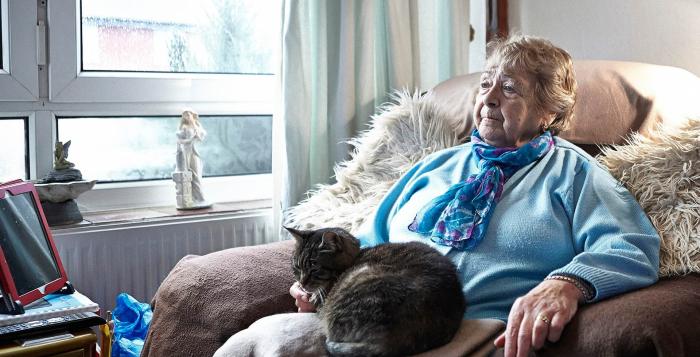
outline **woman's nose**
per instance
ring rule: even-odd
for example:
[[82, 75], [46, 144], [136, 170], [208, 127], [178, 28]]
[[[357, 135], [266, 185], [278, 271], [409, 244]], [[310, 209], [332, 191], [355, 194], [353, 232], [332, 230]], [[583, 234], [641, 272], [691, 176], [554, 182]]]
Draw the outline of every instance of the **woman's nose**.
[[483, 100], [485, 105], [489, 107], [497, 107], [500, 103], [498, 96], [497, 90], [497, 86], [493, 85], [492, 87], [488, 89], [486, 93], [484, 93]]

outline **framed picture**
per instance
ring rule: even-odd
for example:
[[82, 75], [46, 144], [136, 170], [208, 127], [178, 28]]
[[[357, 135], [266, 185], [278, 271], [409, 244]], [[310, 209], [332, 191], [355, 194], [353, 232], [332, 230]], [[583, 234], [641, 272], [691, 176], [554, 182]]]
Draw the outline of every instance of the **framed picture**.
[[21, 313], [24, 306], [47, 295], [58, 291], [67, 285], [72, 290], [59, 256], [41, 206], [38, 195], [32, 183], [16, 180], [0, 185], [0, 281], [3, 293], [3, 303], [2, 310], [7, 313]]

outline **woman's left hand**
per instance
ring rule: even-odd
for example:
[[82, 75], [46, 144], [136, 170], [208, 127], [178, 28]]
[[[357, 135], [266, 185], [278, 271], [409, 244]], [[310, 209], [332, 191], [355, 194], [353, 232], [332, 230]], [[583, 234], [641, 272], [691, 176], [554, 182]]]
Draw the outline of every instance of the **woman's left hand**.
[[510, 311], [506, 331], [493, 341], [496, 347], [505, 347], [504, 357], [527, 357], [531, 349], [540, 349], [544, 344], [546, 339], [553, 343], [559, 340], [564, 327], [574, 316], [578, 307], [578, 302], [583, 300], [583, 295], [576, 286], [568, 282], [557, 280], [547, 280], [542, 282], [525, 295], [516, 299]]

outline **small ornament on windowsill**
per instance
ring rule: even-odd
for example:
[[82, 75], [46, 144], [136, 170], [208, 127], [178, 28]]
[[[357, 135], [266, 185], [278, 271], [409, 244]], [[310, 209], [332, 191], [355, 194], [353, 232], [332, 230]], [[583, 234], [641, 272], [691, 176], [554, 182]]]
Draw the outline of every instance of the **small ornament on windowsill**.
[[84, 220], [75, 200], [78, 196], [94, 187], [96, 180], [87, 181], [83, 179], [80, 170], [76, 169], [74, 164], [68, 161], [68, 153], [71, 142], [70, 140], [65, 143], [59, 141], [55, 144], [53, 169], [43, 178], [35, 182], [35, 186], [38, 194], [46, 217], [49, 225], [62, 225], [78, 223]]
[[176, 161], [176, 168], [172, 175], [173, 180], [176, 185], [176, 208], [180, 210], [188, 210], [206, 208], [212, 206], [204, 197], [201, 183], [203, 164], [195, 145], [195, 144], [204, 140], [206, 132], [200, 123], [198, 114], [191, 110], [185, 110], [182, 114], [181, 120], [178, 131], [176, 133], [177, 142]]

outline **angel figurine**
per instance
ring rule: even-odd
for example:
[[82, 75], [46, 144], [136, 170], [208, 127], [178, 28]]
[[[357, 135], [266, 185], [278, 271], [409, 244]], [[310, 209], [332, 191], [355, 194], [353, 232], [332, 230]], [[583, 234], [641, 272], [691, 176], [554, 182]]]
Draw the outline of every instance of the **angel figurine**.
[[181, 121], [177, 133], [176, 169], [173, 174], [173, 178], [176, 182], [177, 194], [177, 208], [182, 209], [189, 209], [207, 207], [211, 205], [204, 199], [201, 182], [202, 174], [202, 161], [195, 144], [203, 141], [206, 135], [206, 132], [200, 123], [198, 114], [190, 110], [185, 110], [182, 114]]
[[54, 155], [54, 170], [63, 170], [75, 167], [75, 165], [67, 160], [70, 145], [72, 144], [70, 140], [65, 143], [59, 142], [61, 141], [56, 142], [55, 146]]

